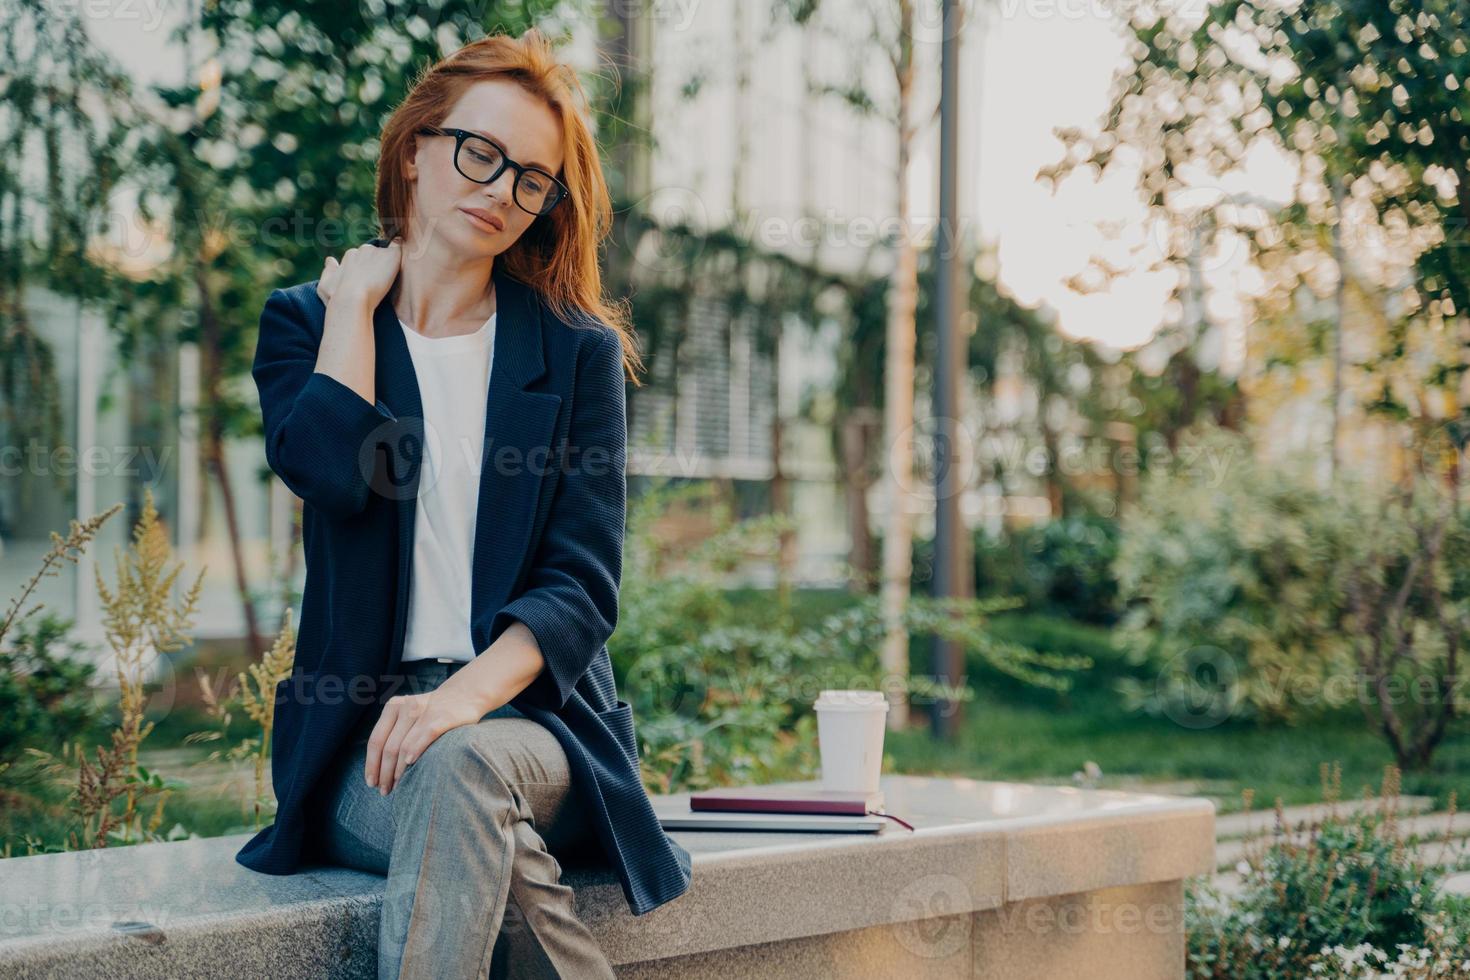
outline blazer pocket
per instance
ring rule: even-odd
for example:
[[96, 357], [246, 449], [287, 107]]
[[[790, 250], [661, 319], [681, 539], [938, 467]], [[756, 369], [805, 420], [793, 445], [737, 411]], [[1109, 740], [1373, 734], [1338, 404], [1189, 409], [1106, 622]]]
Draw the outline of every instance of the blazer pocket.
[[598, 713], [599, 717], [617, 740], [636, 769], [638, 768], [638, 756], [632, 709], [631, 704], [619, 698], [614, 707]]

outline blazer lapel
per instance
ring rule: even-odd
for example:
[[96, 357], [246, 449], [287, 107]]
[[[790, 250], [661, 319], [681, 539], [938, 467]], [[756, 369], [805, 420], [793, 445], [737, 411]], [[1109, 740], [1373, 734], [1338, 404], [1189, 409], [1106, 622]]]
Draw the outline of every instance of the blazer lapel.
[[552, 444], [562, 397], [554, 393], [524, 390], [546, 372], [540, 302], [530, 286], [506, 274], [498, 262], [492, 272], [497, 294], [497, 313], [492, 370], [487, 396], [485, 438], [473, 543], [470, 622], [472, 650], [477, 656], [489, 646], [489, 630], [495, 614], [511, 597], [530, 558], [528, 548], [542, 487], [555, 458]]
[[396, 558], [395, 633], [390, 644], [387, 670], [390, 674], [398, 671], [405, 642], [418, 490], [424, 443], [423, 409], [412, 359], [389, 293], [374, 311], [375, 377], [379, 399], [396, 418], [391, 427], [391, 437], [385, 440], [389, 478], [376, 490], [395, 502], [397, 550]]
[[[492, 368], [486, 395], [485, 442], [480, 464], [477, 508], [472, 537], [470, 635], [467, 639], [476, 656], [489, 646], [488, 631], [496, 612], [510, 599], [529, 557], [527, 551], [543, 481], [555, 459], [552, 445], [561, 398], [558, 394], [524, 390], [546, 372], [539, 298], [528, 285], [506, 274], [498, 262], [491, 270], [498, 302]], [[391, 303], [386, 296], [373, 313], [377, 361], [375, 375], [381, 402], [398, 418], [393, 437], [388, 443], [391, 480], [381, 489], [396, 500], [398, 553], [397, 558], [396, 634], [390, 647], [388, 672], [397, 673], [404, 647], [420, 472], [424, 445], [422, 404], [411, 355]]]

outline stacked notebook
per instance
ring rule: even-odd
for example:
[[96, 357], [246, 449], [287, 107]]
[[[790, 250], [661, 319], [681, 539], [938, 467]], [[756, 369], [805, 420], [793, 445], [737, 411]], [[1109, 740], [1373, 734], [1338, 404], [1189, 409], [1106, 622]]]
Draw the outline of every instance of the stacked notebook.
[[691, 793], [687, 811], [675, 799], [655, 798], [655, 808], [664, 829], [701, 829], [735, 831], [761, 830], [839, 832], [877, 832], [883, 828], [886, 819], [874, 812], [883, 810], [884, 798], [881, 790], [870, 793], [829, 790], [811, 786], [761, 786], [722, 787]]

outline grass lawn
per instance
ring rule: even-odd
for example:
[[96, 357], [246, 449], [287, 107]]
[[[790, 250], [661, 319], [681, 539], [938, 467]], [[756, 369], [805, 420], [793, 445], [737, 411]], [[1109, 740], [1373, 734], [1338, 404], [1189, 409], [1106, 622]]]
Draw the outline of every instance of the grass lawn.
[[[1086, 760], [1096, 761], [1103, 774], [1096, 786], [1125, 788], [1157, 784], [1162, 791], [1214, 797], [1222, 813], [1241, 808], [1241, 790], [1253, 788], [1257, 807], [1268, 805], [1279, 796], [1287, 805], [1322, 799], [1319, 764], [1341, 763], [1343, 796], [1358, 797], [1364, 784], [1377, 790], [1384, 766], [1393, 761], [1383, 741], [1351, 719], [1300, 729], [1223, 728], [1207, 731], [1185, 730], [1165, 720], [1131, 717], [1101, 705], [1086, 705], [1066, 712], [1034, 705], [1014, 704], [985, 693], [967, 706], [961, 740], [956, 744], [939, 743], [923, 728], [888, 733], [885, 749], [894, 772], [960, 775], [976, 778], [1069, 783]], [[1443, 809], [1451, 789], [1457, 789], [1460, 808], [1470, 796], [1470, 739], [1462, 730], [1436, 754], [1432, 772], [1403, 774], [1402, 792], [1435, 797]]]
[[[971, 665], [971, 683], [978, 697], [964, 706], [962, 733], [957, 744], [938, 743], [929, 733], [926, 705], [911, 712], [917, 727], [888, 734], [885, 746], [893, 771], [959, 775], [977, 778], [1068, 783], [1089, 759], [1102, 769], [1101, 787], [1157, 786], [1161, 791], [1211, 796], [1223, 812], [1240, 809], [1242, 789], [1254, 789], [1254, 807], [1268, 806], [1279, 796], [1287, 805], [1321, 799], [1320, 763], [1340, 763], [1343, 796], [1359, 797], [1364, 784], [1378, 790], [1384, 767], [1393, 761], [1384, 739], [1368, 727], [1361, 713], [1344, 713], [1297, 727], [1232, 723], [1196, 731], [1168, 720], [1124, 711], [1109, 684], [1128, 669], [1108, 648], [1106, 630], [1027, 614], [1013, 614], [996, 619], [997, 632], [1040, 649], [1093, 654], [1098, 665], [1065, 695], [1025, 687], [981, 665]], [[1470, 728], [1463, 720], [1439, 748], [1430, 771], [1403, 773], [1402, 793], [1433, 796], [1441, 808], [1455, 789], [1462, 809], [1470, 799]], [[914, 646], [915, 669], [927, 670], [928, 650]]]

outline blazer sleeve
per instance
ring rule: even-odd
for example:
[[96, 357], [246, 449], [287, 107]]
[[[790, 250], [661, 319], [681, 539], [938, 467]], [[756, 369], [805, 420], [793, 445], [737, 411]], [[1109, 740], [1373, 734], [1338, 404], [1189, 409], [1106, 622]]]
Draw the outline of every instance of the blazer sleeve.
[[322, 513], [339, 519], [362, 512], [369, 496], [371, 469], [364, 473], [363, 448], [380, 424], [395, 417], [381, 402], [372, 403], [335, 378], [315, 370], [320, 334], [311, 327], [306, 313], [285, 289], [275, 289], [268, 298], [261, 316], [252, 373], [259, 393], [268, 465], [299, 498]]
[[535, 705], [554, 712], [564, 706], [587, 667], [613, 633], [617, 622], [627, 493], [626, 466], [626, 409], [622, 346], [617, 333], [603, 326], [600, 341], [585, 343], [575, 382], [567, 447], [549, 515], [534, 556], [527, 587], [496, 614], [489, 634], [494, 638], [515, 619], [524, 623], [534, 633], [546, 667], [521, 694]]

